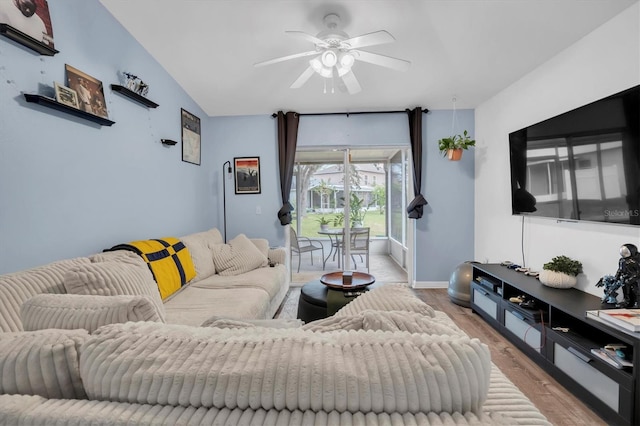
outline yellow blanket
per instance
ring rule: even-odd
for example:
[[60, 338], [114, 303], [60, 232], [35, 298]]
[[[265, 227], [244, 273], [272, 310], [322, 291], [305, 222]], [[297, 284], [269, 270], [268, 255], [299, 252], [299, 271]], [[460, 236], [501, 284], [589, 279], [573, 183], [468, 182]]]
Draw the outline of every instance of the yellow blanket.
[[173, 237], [166, 238], [136, 241], [115, 246], [109, 250], [128, 250], [133, 251], [140, 255], [147, 263], [157, 283], [161, 297], [163, 300], [170, 296], [196, 276], [195, 269], [189, 252], [185, 245], [178, 239]]

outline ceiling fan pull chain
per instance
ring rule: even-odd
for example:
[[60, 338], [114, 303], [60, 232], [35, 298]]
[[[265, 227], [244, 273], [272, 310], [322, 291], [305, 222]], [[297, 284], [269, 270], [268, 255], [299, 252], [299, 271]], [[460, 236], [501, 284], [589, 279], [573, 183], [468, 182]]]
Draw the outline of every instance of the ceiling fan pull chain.
[[326, 79], [324, 79], [323, 84], [324, 84], [324, 88], [323, 93], [326, 94], [327, 92], [326, 83]]

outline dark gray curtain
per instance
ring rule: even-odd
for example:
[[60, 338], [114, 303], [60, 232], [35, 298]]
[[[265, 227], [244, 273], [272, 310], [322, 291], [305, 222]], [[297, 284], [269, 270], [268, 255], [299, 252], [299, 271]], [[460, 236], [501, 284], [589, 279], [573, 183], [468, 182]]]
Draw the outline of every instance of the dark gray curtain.
[[299, 121], [299, 114], [294, 112], [283, 113], [281, 110], [277, 112], [279, 169], [282, 200], [282, 206], [278, 212], [278, 218], [282, 226], [290, 224], [292, 220], [291, 213], [294, 209], [289, 200], [289, 196], [291, 188], [296, 148], [297, 144], [297, 136]]
[[429, 204], [421, 193], [422, 171], [422, 117], [423, 111], [421, 107], [417, 107], [412, 110], [407, 110], [409, 121], [409, 130], [413, 162], [413, 176], [414, 198], [407, 208], [408, 217], [414, 219], [420, 219], [423, 215], [423, 206]]

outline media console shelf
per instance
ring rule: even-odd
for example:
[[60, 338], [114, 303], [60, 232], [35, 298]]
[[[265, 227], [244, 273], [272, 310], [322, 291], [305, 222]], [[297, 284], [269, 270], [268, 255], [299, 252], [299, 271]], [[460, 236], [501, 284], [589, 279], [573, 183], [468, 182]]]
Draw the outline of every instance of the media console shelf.
[[160, 105], [139, 94], [121, 85], [111, 84], [111, 89], [116, 92], [137, 102], [150, 108], [156, 108]]
[[108, 126], [115, 124], [115, 122], [99, 116], [81, 110], [58, 102], [55, 99], [40, 95], [23, 93], [27, 102], [34, 103], [50, 108], [70, 114], [77, 117], [83, 118], [101, 125]]
[[[599, 349], [608, 344], [621, 343], [629, 348], [634, 367], [640, 365], [640, 334], [628, 333], [586, 316], [586, 311], [604, 309], [600, 298], [576, 289], [558, 289], [544, 286], [536, 279], [498, 264], [473, 264], [473, 279], [471, 285], [471, 308], [521, 350], [610, 424], [640, 424], [640, 367], [616, 368], [592, 353], [590, 349]], [[535, 309], [525, 309], [508, 299], [522, 295], [535, 300]]]

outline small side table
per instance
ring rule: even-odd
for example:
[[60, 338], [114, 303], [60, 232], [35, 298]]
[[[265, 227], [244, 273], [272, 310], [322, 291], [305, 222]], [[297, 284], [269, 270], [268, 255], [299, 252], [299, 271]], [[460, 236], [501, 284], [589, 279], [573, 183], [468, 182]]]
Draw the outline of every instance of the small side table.
[[302, 286], [299, 300], [297, 317], [306, 323], [327, 317], [333, 314], [333, 312], [329, 313], [327, 299], [329, 292], [336, 292], [343, 293], [344, 297], [344, 304], [338, 305], [341, 307], [349, 303], [362, 293], [375, 288], [382, 286], [382, 283], [376, 282], [364, 288], [352, 290], [346, 289], [347, 290], [332, 289], [328, 287], [319, 280], [315, 280], [307, 283]]

